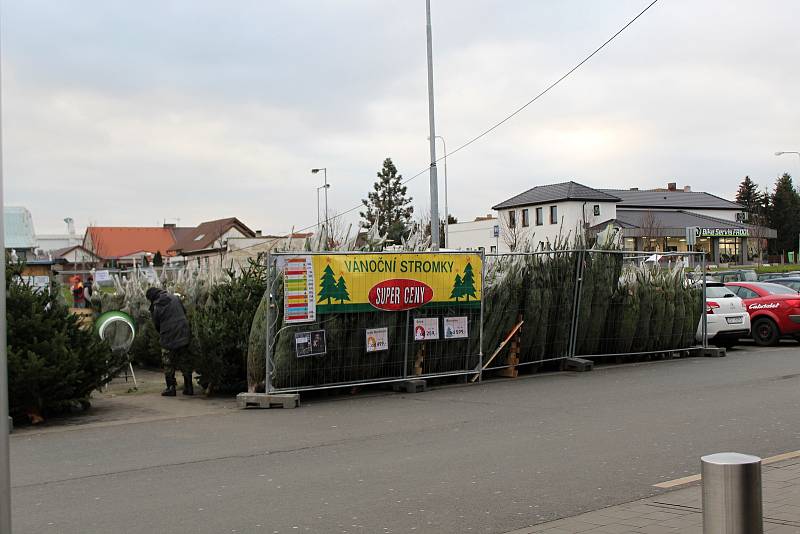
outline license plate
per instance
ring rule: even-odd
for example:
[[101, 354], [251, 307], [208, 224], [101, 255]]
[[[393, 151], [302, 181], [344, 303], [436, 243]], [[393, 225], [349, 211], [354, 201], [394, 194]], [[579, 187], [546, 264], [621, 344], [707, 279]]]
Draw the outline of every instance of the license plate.
[[743, 322], [743, 317], [739, 316], [740, 317], [727, 317], [726, 319], [728, 324], [742, 324]]

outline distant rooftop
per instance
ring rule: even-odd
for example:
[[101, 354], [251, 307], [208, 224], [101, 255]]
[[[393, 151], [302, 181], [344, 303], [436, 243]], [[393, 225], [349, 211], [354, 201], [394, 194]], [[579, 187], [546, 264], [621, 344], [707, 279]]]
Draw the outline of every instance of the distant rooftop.
[[617, 202], [621, 199], [611, 194], [588, 187], [572, 181], [555, 184], [537, 186], [498, 204], [492, 209], [502, 209], [530, 205], [542, 204], [563, 201], [594, 201]]
[[666, 208], [689, 209], [715, 209], [738, 210], [744, 209], [741, 205], [709, 193], [703, 192], [686, 191], [682, 189], [672, 190], [657, 189], [653, 190], [634, 190], [600, 189], [599, 191], [618, 197], [621, 201], [617, 204], [617, 208]]

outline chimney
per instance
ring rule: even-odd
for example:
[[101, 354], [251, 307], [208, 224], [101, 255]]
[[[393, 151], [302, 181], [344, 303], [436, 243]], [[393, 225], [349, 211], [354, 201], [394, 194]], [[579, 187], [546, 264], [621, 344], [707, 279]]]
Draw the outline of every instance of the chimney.
[[691, 186], [687, 185], [683, 187], [683, 191], [686, 192], [691, 192], [692, 190]]
[[68, 217], [64, 219], [64, 221], [67, 225], [67, 231], [69, 235], [75, 235], [75, 227], [73, 218], [69, 217]]
[[675, 182], [671, 182], [667, 184], [667, 187], [668, 191], [672, 192], [673, 191], [677, 191], [677, 183]]
[[255, 236], [258, 237], [262, 237], [262, 230], [256, 230], [255, 232]]
[[637, 191], [640, 189], [637, 187], [632, 187], [631, 186], [630, 191]]
[[163, 226], [163, 228], [172, 229], [176, 228], [176, 224], [174, 223], [164, 223]]

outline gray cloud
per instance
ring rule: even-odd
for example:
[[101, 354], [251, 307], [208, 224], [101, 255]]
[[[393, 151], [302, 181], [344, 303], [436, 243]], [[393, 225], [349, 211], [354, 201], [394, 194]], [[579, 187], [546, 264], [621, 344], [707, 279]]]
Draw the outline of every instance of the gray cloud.
[[[315, 166], [329, 167], [331, 210], [343, 211], [366, 195], [383, 158], [391, 155], [406, 177], [427, 167], [427, 115], [423, 2], [330, 1], [326, 2], [154, 2], [8, 3], [3, 17], [3, 78], [6, 203], [29, 206], [40, 231], [60, 230], [62, 217], [71, 215], [80, 223], [150, 225], [165, 217], [180, 217], [184, 224], [236, 214], [253, 227], [275, 232], [316, 223], [315, 189], [320, 179], [307, 171]], [[800, 150], [797, 133], [800, 42], [795, 37], [798, 5], [790, 0], [769, 3], [662, 1], [607, 49], [559, 87], [502, 128], [449, 160], [451, 212], [464, 221], [487, 211], [492, 204], [533, 185], [572, 178], [594, 186], [653, 187], [672, 180], [730, 197], [745, 173], [765, 185], [783, 170], [800, 173], [797, 160], [772, 156], [774, 150]], [[438, 133], [445, 135], [451, 150], [526, 101], [611, 34], [646, 2], [525, 2], [521, 0], [458, 2], [433, 0]], [[428, 211], [427, 174], [409, 184], [419, 211]]]

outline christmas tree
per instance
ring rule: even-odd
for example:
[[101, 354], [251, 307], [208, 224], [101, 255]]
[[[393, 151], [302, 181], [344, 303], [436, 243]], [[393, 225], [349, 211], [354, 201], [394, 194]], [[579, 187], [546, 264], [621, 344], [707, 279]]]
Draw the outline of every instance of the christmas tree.
[[345, 301], [350, 301], [350, 299], [345, 280], [341, 275], [336, 285], [336, 293], [335, 300], [338, 300], [341, 304]]
[[457, 274], [454, 281], [454, 285], [451, 293], [450, 298], [454, 298], [458, 301], [463, 295], [463, 282], [459, 274]]
[[470, 297], [477, 298], [476, 294], [474, 275], [473, 270], [469, 262], [464, 269], [464, 275], [462, 279], [461, 290], [461, 296], [466, 297], [467, 302]]
[[323, 272], [320, 285], [322, 286], [318, 295], [319, 297], [318, 303], [320, 303], [327, 300], [327, 304], [331, 304], [331, 300], [338, 300], [337, 282], [335, 278], [334, 273], [329, 264], [327, 265]]

